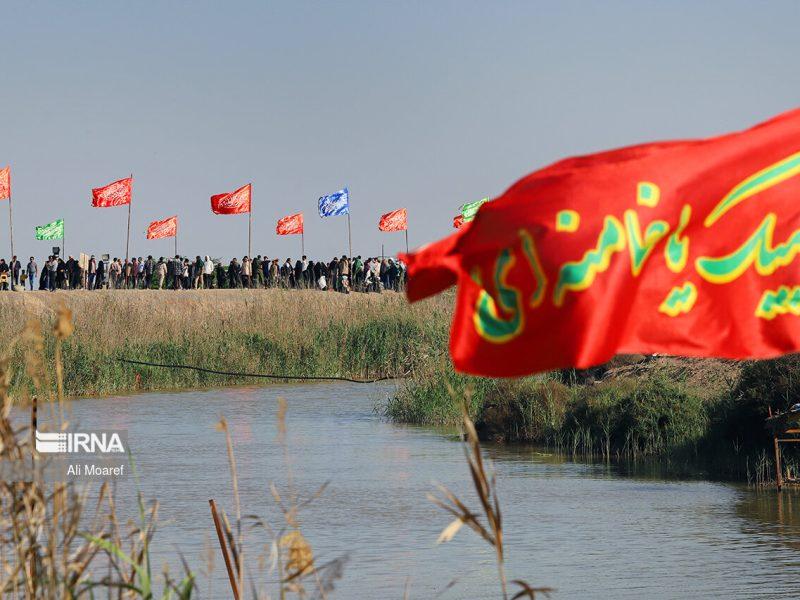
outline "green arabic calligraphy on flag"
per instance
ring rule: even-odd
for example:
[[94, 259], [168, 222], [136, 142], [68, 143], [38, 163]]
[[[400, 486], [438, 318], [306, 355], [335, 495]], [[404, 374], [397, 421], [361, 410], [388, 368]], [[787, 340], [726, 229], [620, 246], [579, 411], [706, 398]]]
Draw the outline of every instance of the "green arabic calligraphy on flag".
[[54, 240], [63, 239], [64, 233], [64, 223], [63, 219], [59, 219], [48, 224], [41, 226], [37, 226], [35, 229], [35, 236], [37, 240]]

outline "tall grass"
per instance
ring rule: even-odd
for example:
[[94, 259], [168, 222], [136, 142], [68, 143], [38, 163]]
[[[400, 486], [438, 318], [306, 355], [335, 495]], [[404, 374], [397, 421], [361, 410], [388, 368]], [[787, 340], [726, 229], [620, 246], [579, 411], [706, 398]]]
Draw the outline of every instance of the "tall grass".
[[[54, 320], [57, 307], [62, 300], [75, 315], [76, 333], [63, 344], [64, 393], [69, 396], [86, 396], [135, 391], [252, 383], [235, 376], [219, 376], [195, 371], [160, 369], [119, 363], [117, 359], [124, 358], [163, 363], [179, 363], [226, 371], [266, 372], [298, 376], [335, 375], [356, 378], [403, 375], [444, 345], [450, 304], [442, 298], [410, 307], [399, 294], [343, 294], [293, 290], [209, 290], [205, 291], [101, 291], [46, 294], [6, 294], [1, 298], [0, 329], [17, 333], [31, 317], [49, 328]], [[23, 368], [16, 368], [11, 381], [11, 395], [30, 390], [33, 383]], [[43, 348], [46, 358], [51, 361], [57, 348], [52, 340], [46, 340]], [[24, 365], [24, 355], [18, 350], [10, 354], [13, 367]], [[0, 350], [8, 342], [0, 340]]]

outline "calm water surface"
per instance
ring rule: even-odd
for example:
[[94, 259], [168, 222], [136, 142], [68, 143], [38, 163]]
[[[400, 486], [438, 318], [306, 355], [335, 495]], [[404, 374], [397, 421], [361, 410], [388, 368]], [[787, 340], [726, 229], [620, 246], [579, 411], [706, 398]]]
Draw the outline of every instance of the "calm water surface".
[[[276, 399], [281, 395], [289, 401], [288, 436], [295, 481], [301, 495], [309, 495], [326, 480], [331, 482], [325, 494], [302, 512], [302, 527], [320, 563], [347, 556], [334, 598], [402, 598], [407, 581], [413, 598], [498, 598], [493, 552], [470, 531], [463, 529], [452, 542], [436, 547], [435, 540], [449, 519], [425, 499], [433, 481], [444, 483], [476, 507], [460, 443], [441, 431], [391, 425], [373, 412], [393, 389], [392, 385], [282, 385], [278, 386], [139, 395], [72, 402], [72, 421], [85, 427], [128, 429], [144, 496], [160, 500], [160, 526], [155, 539], [155, 569], [167, 561], [177, 573], [176, 547], [197, 570], [205, 570], [209, 548], [217, 560], [210, 580], [201, 574], [199, 585], [202, 597], [228, 598], [223, 563], [217, 550], [207, 500], [212, 497], [233, 513], [224, 437], [214, 426], [224, 413], [234, 434], [244, 514], [257, 514], [280, 526], [281, 518], [267, 490], [271, 480], [285, 490], [286, 468], [276, 437]], [[622, 475], [612, 466], [573, 463], [527, 449], [487, 448], [496, 468], [504, 513], [508, 578], [523, 578], [534, 584], [557, 588], [556, 598], [800, 598], [800, 495], [752, 491], [739, 486], [703, 481], [677, 481]], [[262, 553], [267, 537], [252, 530], [247, 534], [250, 557]], [[135, 490], [132, 479], [120, 485], [117, 494], [132, 499]]]

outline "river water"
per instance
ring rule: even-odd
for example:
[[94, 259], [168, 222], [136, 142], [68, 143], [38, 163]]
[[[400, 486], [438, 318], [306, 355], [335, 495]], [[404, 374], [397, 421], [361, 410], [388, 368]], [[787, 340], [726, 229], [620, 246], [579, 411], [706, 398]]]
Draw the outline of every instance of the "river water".
[[[212, 498], [234, 514], [224, 435], [214, 429], [221, 415], [226, 417], [233, 433], [244, 514], [257, 514], [279, 528], [283, 520], [268, 490], [271, 481], [285, 494], [288, 479], [284, 455], [276, 441], [277, 398], [288, 400], [288, 441], [294, 484], [302, 499], [329, 480], [324, 494], [301, 511], [302, 529], [320, 563], [347, 558], [332, 598], [402, 598], [407, 585], [411, 598], [498, 598], [499, 594], [493, 550], [465, 527], [451, 542], [436, 546], [437, 536], [450, 519], [425, 498], [435, 481], [446, 485], [478, 510], [460, 442], [448, 432], [389, 424], [373, 410], [394, 390], [392, 385], [325, 384], [254, 387], [152, 394], [75, 401], [71, 404], [72, 422], [88, 428], [127, 429], [144, 496], [160, 500], [159, 528], [154, 541], [154, 570], [169, 562], [172, 574], [180, 571], [176, 548], [198, 572], [200, 597], [229, 598], [224, 566], [217, 548], [207, 499]], [[675, 480], [622, 473], [613, 466], [572, 462], [529, 449], [488, 447], [485, 452], [495, 466], [503, 511], [508, 576], [557, 589], [554, 598], [796, 598], [800, 596], [800, 496], [700, 480]], [[270, 539], [260, 530], [246, 529], [247, 551], [254, 565]], [[119, 484], [118, 503], [133, 506], [134, 480]], [[210, 579], [204, 575], [210, 551], [216, 561]], [[269, 583], [270, 574], [253, 568], [254, 578]]]

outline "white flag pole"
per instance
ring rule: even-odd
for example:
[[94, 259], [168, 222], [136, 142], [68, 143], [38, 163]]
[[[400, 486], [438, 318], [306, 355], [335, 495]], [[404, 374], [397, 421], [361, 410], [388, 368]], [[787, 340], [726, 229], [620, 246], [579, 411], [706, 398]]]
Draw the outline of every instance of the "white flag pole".
[[[8, 206], [9, 210], [9, 222], [10, 238], [10, 242], [11, 256], [13, 261], [14, 251], [13, 228], [12, 201], [11, 187], [9, 186]], [[10, 174], [9, 179], [10, 181]], [[13, 273], [13, 266], [12, 271]], [[13, 280], [13, 274], [12, 277]]]
[[129, 257], [130, 230], [131, 218], [132, 192], [132, 172], [130, 176], [131, 182], [130, 196], [128, 204], [127, 230], [126, 246], [125, 263], [127, 264]]

